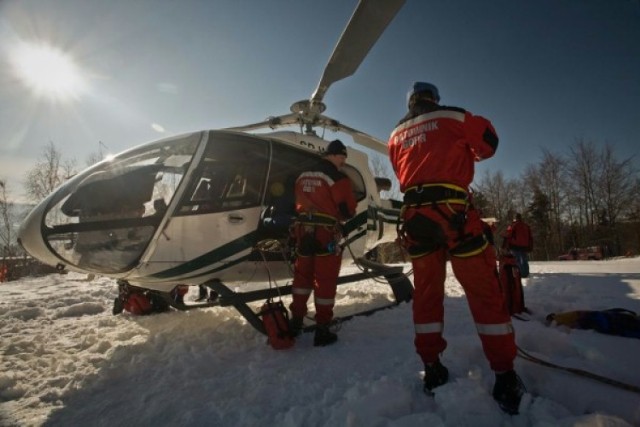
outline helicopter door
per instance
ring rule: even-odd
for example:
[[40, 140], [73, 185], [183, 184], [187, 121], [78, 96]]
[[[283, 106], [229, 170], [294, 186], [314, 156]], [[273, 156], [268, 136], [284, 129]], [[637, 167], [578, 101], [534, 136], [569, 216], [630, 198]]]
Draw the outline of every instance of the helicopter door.
[[256, 231], [259, 220], [269, 160], [269, 142], [261, 138], [224, 132], [210, 132], [206, 148], [171, 219], [167, 224], [157, 242], [154, 253], [147, 258], [138, 273], [143, 277], [149, 275], [156, 280], [178, 280], [186, 283], [214, 275], [224, 280], [242, 280], [245, 272], [235, 269], [230, 273], [228, 269], [246, 258], [256, 242]]

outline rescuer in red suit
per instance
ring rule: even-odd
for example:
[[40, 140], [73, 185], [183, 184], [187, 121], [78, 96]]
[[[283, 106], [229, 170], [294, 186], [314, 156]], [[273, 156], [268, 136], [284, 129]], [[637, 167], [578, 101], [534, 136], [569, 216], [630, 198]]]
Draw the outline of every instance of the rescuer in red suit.
[[533, 245], [533, 239], [529, 225], [524, 222], [520, 213], [517, 213], [511, 225], [508, 226], [503, 243], [503, 248], [511, 251], [515, 258], [522, 278], [527, 278], [529, 275], [528, 253], [532, 251]]
[[516, 414], [525, 388], [513, 369], [516, 350], [514, 331], [502, 295], [497, 274], [495, 253], [486, 240], [479, 214], [472, 206], [468, 189], [474, 175], [474, 163], [494, 155], [498, 144], [497, 134], [489, 121], [459, 108], [440, 106], [438, 89], [433, 84], [416, 82], [408, 93], [407, 99], [409, 111], [393, 131], [388, 144], [390, 159], [404, 196], [399, 235], [411, 257], [414, 275], [413, 315], [416, 350], [425, 365], [424, 389], [427, 393], [448, 381], [448, 369], [441, 364], [439, 356], [448, 345], [443, 337], [444, 315], [444, 284], [446, 277], [446, 261], [450, 259], [454, 274], [464, 289], [486, 358], [497, 377], [492, 394], [504, 412]]
[[297, 217], [294, 227], [296, 243], [296, 254], [295, 269], [292, 287], [291, 320], [291, 329], [294, 335], [299, 333], [303, 325], [303, 319], [307, 312], [307, 302], [313, 290], [316, 313], [315, 318], [317, 325], [314, 340], [314, 346], [327, 346], [337, 341], [337, 335], [329, 329], [333, 316], [337, 282], [341, 265], [342, 255], [339, 243], [341, 239], [341, 223], [355, 216], [356, 203], [349, 178], [339, 170], [346, 164], [347, 150], [341, 140], [334, 140], [328, 146], [322, 159], [312, 168], [300, 174], [295, 184], [296, 207]]

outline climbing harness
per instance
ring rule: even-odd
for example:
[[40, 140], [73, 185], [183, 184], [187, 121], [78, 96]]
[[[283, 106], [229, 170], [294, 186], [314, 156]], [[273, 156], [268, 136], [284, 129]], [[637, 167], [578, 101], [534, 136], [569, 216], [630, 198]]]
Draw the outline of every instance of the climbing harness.
[[[407, 209], [412, 208], [428, 207], [441, 216], [458, 235], [454, 242], [458, 243], [448, 251], [451, 255], [461, 258], [474, 256], [482, 252], [487, 247], [488, 243], [482, 234], [475, 235], [465, 232], [468, 211], [472, 206], [467, 192], [460, 187], [450, 184], [424, 184], [408, 188], [405, 192], [403, 204], [399, 214], [396, 229], [399, 241], [407, 250], [411, 258], [417, 258], [428, 254], [446, 245], [446, 238], [440, 224], [425, 216], [418, 213], [406, 222], [404, 216]], [[453, 209], [455, 205], [464, 205], [463, 209]]]
[[[300, 256], [317, 256], [340, 255], [342, 250], [340, 243], [343, 237], [341, 227], [337, 219], [329, 215], [318, 213], [301, 213], [296, 220], [293, 226], [296, 243], [296, 254]], [[325, 244], [321, 243], [317, 237], [317, 232], [321, 228], [333, 235], [333, 239]]]

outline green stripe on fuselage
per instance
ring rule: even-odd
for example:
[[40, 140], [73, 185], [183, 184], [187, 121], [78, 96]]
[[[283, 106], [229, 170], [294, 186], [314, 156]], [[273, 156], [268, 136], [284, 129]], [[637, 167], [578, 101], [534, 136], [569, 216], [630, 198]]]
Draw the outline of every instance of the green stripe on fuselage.
[[251, 248], [255, 245], [256, 241], [257, 232], [254, 231], [245, 235], [222, 246], [191, 260], [172, 268], [150, 275], [154, 278], [168, 278], [186, 275], [213, 264], [222, 262], [236, 254]]
[[[228, 261], [228, 258], [240, 252], [253, 248], [256, 243], [257, 235], [257, 231], [254, 231], [196, 258], [174, 267], [154, 274], [149, 277], [160, 279], [165, 279], [175, 277], [183, 277], [196, 271], [216, 263], [219, 265], [214, 268], [190, 277], [191, 278], [206, 275], [213, 272], [223, 270], [247, 259], [248, 255], [232, 261]], [[366, 209], [347, 222], [344, 227], [345, 233], [349, 233], [366, 223], [368, 215]], [[367, 233], [363, 232], [356, 235], [354, 240]], [[227, 260], [223, 265], [218, 264]]]

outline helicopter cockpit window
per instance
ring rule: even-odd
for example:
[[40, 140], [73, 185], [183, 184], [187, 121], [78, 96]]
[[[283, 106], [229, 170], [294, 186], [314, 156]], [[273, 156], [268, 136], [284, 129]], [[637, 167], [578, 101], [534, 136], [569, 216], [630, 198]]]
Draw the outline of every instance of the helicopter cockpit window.
[[108, 162], [101, 163], [69, 181], [59, 192], [58, 201], [53, 203], [45, 216], [45, 231], [47, 242], [58, 255], [72, 265], [101, 272], [118, 272], [125, 271], [136, 263], [148, 245], [168, 206], [183, 178], [201, 138], [199, 133], [190, 136], [160, 141], [123, 154]]
[[232, 141], [219, 137], [208, 142], [208, 146], [202, 161], [198, 168], [181, 204], [178, 213], [182, 215], [210, 213], [258, 206], [261, 202], [268, 162], [268, 145], [264, 141], [238, 136], [234, 136]]
[[355, 198], [358, 202], [362, 200], [366, 197], [366, 188], [363, 177], [357, 169], [350, 165], [345, 165], [341, 171], [346, 174], [352, 183], [352, 188]]

